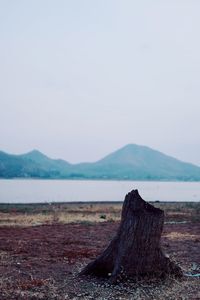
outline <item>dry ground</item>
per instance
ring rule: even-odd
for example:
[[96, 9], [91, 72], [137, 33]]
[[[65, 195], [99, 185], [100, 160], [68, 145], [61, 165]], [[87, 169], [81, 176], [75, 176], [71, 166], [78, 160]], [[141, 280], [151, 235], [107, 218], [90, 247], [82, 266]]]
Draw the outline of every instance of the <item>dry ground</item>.
[[[144, 280], [136, 283], [133, 279], [115, 286], [109, 286], [106, 279], [78, 277], [79, 272], [83, 266], [100, 254], [115, 234], [119, 224], [121, 208], [121, 203], [85, 203], [79, 204], [25, 205], [0, 205], [0, 300], [25, 299], [107, 299], [200, 299], [199, 277], [185, 277], [179, 280], [168, 278], [164, 281], [154, 280]], [[195, 203], [155, 203], [155, 206], [160, 207], [165, 210], [165, 224], [162, 239], [162, 246], [165, 252], [180, 265], [185, 273], [195, 274], [200, 273], [200, 203]]]

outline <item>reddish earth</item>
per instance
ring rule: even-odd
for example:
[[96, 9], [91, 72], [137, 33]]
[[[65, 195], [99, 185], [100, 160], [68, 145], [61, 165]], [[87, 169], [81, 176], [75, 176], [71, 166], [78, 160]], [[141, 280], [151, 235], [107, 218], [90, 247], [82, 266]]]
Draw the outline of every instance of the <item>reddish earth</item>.
[[[177, 283], [181, 290], [179, 288], [170, 295], [170, 286], [165, 283], [160, 288], [160, 290], [154, 293], [153, 287], [149, 284], [147, 296], [147, 287], [143, 288], [144, 293], [138, 288], [135, 292], [139, 293], [137, 298], [129, 291], [122, 288], [122, 292], [118, 291], [110, 292], [107, 286], [100, 287], [95, 278], [94, 281], [95, 286], [91, 288], [92, 280], [82, 279], [76, 276], [82, 267], [88, 262], [100, 254], [112, 238], [116, 231], [118, 226], [118, 222], [107, 222], [103, 223], [98, 223], [45, 225], [25, 228], [15, 227], [0, 227], [0, 299], [99, 299], [200, 299], [200, 294], [198, 290], [199, 278], [188, 278], [182, 279], [181, 283]], [[200, 223], [188, 223], [184, 224], [166, 224], [163, 232], [162, 243], [164, 251], [170, 255], [185, 271], [189, 272], [193, 264], [193, 273], [200, 273], [198, 269], [200, 265]], [[164, 296], [159, 295], [159, 291], [163, 289]], [[173, 280], [172, 284], [176, 285]]]

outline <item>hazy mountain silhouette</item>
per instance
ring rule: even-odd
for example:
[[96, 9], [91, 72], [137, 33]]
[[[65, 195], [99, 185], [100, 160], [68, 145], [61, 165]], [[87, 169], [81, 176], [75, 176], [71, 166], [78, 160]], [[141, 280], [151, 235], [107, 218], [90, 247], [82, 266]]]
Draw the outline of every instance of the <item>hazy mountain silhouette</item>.
[[48, 157], [36, 149], [32, 151], [21, 155], [13, 155], [0, 151], [0, 177], [7, 178], [11, 178], [15, 177], [24, 178], [28, 177], [33, 178], [61, 178], [63, 173], [65, 178], [68, 169], [70, 165], [69, 163], [63, 160], [55, 160]]
[[179, 160], [145, 146], [141, 146], [133, 144], [130, 144], [108, 155], [102, 159], [94, 163], [89, 163], [71, 164], [63, 160], [57, 159], [59, 160], [52, 159], [37, 150], [34, 150], [28, 153], [20, 155], [13, 155], [0, 151], [0, 178], [50, 178], [54, 179], [58, 178], [73, 179], [93, 179], [142, 180], [168, 180], [191, 181], [200, 181], [200, 167]]

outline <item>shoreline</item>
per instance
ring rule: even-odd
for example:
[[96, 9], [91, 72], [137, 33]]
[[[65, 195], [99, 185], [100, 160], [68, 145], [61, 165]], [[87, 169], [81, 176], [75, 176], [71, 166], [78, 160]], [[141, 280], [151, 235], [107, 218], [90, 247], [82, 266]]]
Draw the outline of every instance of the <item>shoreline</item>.
[[10, 181], [14, 180], [25, 181], [31, 180], [29, 181], [94, 181], [114, 182], [139, 182], [143, 182], [141, 183], [148, 182], [158, 182], [165, 183], [163, 182], [170, 183], [200, 183], [200, 180], [192, 180], [194, 179], [189, 180], [169, 179], [157, 179], [159, 178], [151, 179], [134, 179], [128, 178], [130, 179], [122, 178], [118, 178], [120, 179], [114, 178], [89, 178], [54, 178], [28, 177], [18, 177], [6, 178], [0, 177], [0, 181]]
[[[124, 201], [68, 201], [61, 201], [57, 202], [52, 201], [48, 202], [44, 201], [45, 202], [0, 202], [0, 207], [5, 205], [12, 206], [31, 206], [58, 205], [58, 206], [61, 205], [112, 205], [123, 204]], [[194, 201], [175, 201], [171, 200], [167, 201], [158, 200], [152, 201], [144, 200], [147, 202], [151, 204], [159, 204], [163, 205], [174, 204], [195, 204], [200, 204], [200, 200]]]
[[[66, 206], [71, 205], [69, 206], [84, 205], [122, 205], [124, 201], [68, 201], [70, 202], [64, 201], [56, 202], [52, 201], [52, 202], [13, 202], [0, 202], [0, 210], [2, 206], [48, 206], [55, 205], [53, 206], [58, 206], [63, 205], [61, 206]], [[196, 206], [200, 205], [200, 201], [164, 201], [160, 200], [150, 201], [144, 200], [147, 202], [154, 205], [158, 204], [163, 205], [192, 205]]]

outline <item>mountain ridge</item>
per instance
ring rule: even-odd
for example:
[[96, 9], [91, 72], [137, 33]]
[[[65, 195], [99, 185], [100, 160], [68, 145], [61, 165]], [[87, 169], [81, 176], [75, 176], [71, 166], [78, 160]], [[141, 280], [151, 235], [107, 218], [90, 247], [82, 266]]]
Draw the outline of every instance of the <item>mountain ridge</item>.
[[67, 161], [60, 159], [52, 159], [41, 152], [35, 149], [27, 153], [18, 155], [14, 154], [9, 154], [3, 151], [0, 151], [0, 178], [33, 178], [68, 179], [102, 179], [125, 180], [156, 180], [179, 181], [200, 181], [200, 167], [190, 163], [184, 162], [178, 159], [146, 146], [134, 144], [128, 144], [123, 147], [107, 155], [101, 159], [95, 162], [85, 162], [76, 164], [72, 164]]

